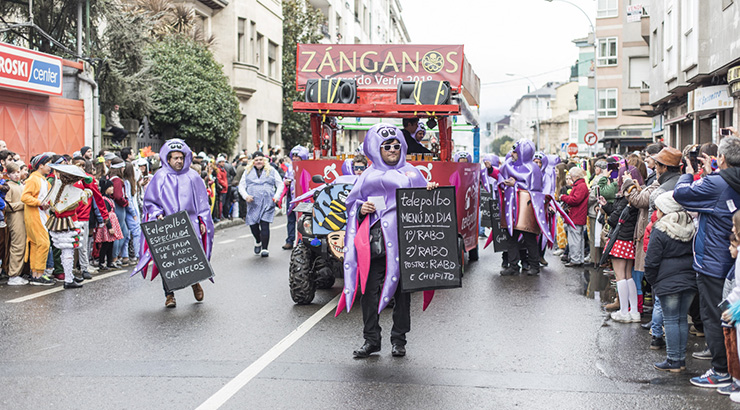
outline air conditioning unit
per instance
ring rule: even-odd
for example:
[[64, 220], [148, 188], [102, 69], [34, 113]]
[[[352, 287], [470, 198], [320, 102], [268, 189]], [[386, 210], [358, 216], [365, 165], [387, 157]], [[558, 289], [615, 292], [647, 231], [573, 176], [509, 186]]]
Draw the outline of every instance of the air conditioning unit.
[[331, 103], [352, 104], [356, 103], [357, 95], [357, 88], [355, 80], [343, 79], [311, 79], [307, 81], [305, 91], [305, 102], [316, 103]]

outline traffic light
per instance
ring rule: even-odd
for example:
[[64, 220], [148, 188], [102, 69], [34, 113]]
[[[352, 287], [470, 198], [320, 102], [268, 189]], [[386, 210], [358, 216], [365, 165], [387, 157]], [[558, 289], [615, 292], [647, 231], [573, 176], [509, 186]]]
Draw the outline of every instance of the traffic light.
[[441, 105], [448, 104], [451, 96], [451, 90], [449, 82], [445, 81], [419, 81], [415, 82], [400, 82], [397, 89], [397, 104], [412, 105]]
[[316, 103], [332, 103], [353, 104], [356, 102], [357, 94], [356, 89], [357, 89], [355, 80], [343, 79], [308, 79], [305, 90], [305, 102]]

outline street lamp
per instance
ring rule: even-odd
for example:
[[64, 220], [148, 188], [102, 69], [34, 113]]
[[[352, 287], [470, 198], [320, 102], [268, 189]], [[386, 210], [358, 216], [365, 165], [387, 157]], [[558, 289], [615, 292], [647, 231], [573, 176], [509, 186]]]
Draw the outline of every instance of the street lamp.
[[[597, 69], [598, 55], [598, 46], [596, 34], [594, 25], [590, 17], [581, 7], [574, 3], [570, 1], [566, 0], [544, 0], [550, 2], [557, 1], [567, 3], [575, 7], [582, 12], [587, 19], [590, 25], [594, 38], [594, 123], [595, 131], [597, 135], [599, 134], [598, 127], [598, 106], [599, 102], [598, 95]], [[590, 145], [589, 150], [590, 152]]]
[[536, 149], [539, 150], [540, 148], [540, 129], [539, 108], [540, 104], [537, 89], [537, 87], [533, 81], [529, 77], [512, 73], [506, 73], [505, 76], [515, 77], [519, 77], [523, 78], [527, 80], [531, 83], [533, 87], [536, 100], [536, 134], [537, 132]]

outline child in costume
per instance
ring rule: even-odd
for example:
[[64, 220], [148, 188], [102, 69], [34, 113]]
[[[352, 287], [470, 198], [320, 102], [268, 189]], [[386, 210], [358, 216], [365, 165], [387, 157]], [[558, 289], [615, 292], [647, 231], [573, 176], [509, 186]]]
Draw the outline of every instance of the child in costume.
[[104, 195], [103, 199], [105, 203], [105, 208], [109, 215], [108, 226], [102, 226], [98, 228], [95, 233], [95, 243], [100, 245], [99, 254], [99, 271], [103, 271], [116, 268], [113, 264], [113, 245], [115, 241], [123, 238], [123, 234], [120, 227], [115, 211], [115, 204], [113, 200], [113, 185], [110, 180], [104, 179], [100, 181], [101, 191]]
[[51, 171], [51, 167], [47, 164], [52, 160], [53, 153], [46, 153], [35, 156], [31, 161], [32, 172], [27, 179], [22, 193], [21, 200], [24, 204], [24, 220], [28, 242], [25, 257], [30, 263], [31, 273], [31, 285], [53, 285], [54, 281], [45, 272], [50, 244], [48, 231], [45, 225], [48, 219], [47, 207], [42, 205], [42, 200], [45, 199], [50, 189], [50, 184], [45, 178]]
[[9, 189], [5, 197], [7, 205], [6, 210], [7, 215], [6, 220], [10, 235], [10, 240], [6, 254], [7, 263], [8, 267], [7, 272], [9, 276], [8, 285], [24, 285], [30, 283], [21, 276], [24, 264], [24, 257], [26, 242], [26, 229], [24, 221], [24, 205], [21, 199], [24, 186], [21, 180], [21, 173], [20, 166], [14, 162], [7, 162], [6, 166], [9, 180], [8, 185]]

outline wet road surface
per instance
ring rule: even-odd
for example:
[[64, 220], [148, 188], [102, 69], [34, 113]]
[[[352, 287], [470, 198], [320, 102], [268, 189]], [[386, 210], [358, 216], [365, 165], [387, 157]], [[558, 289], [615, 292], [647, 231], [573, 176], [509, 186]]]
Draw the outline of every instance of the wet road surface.
[[[407, 357], [390, 357], [390, 312], [382, 313], [383, 351], [365, 360], [352, 359], [351, 352], [363, 343], [360, 306], [334, 319], [334, 308], [342, 283], [339, 279], [332, 290], [318, 290], [313, 305], [297, 306], [290, 300], [287, 277], [289, 252], [279, 249], [285, 237], [284, 216], [274, 222], [270, 258], [253, 256], [253, 239], [244, 225], [217, 231], [212, 264], [217, 275], [215, 284], [204, 282], [205, 300], [198, 304], [189, 289], [176, 292], [178, 308], [165, 310], [161, 282], [129, 277], [130, 270], [98, 275], [79, 290], [58, 291], [45, 287], [0, 287], [0, 409], [196, 409], [251, 409], [274, 408], [300, 409], [497, 408], [653, 408], [740, 408], [714, 391], [692, 387], [687, 380], [706, 371], [710, 362], [687, 358], [688, 371], [677, 375], [655, 371], [651, 363], [662, 360], [665, 351], [649, 351], [650, 335], [636, 324], [616, 324], [607, 320], [597, 301], [582, 296], [584, 283], [582, 271], [563, 267], [557, 258], [549, 255], [550, 264], [539, 277], [499, 277], [500, 256], [489, 249], [481, 252], [480, 261], [469, 264], [461, 289], [438, 291], [428, 311], [422, 312], [420, 294], [412, 297], [412, 330], [408, 336]], [[703, 339], [689, 336], [689, 353], [703, 348]]]

